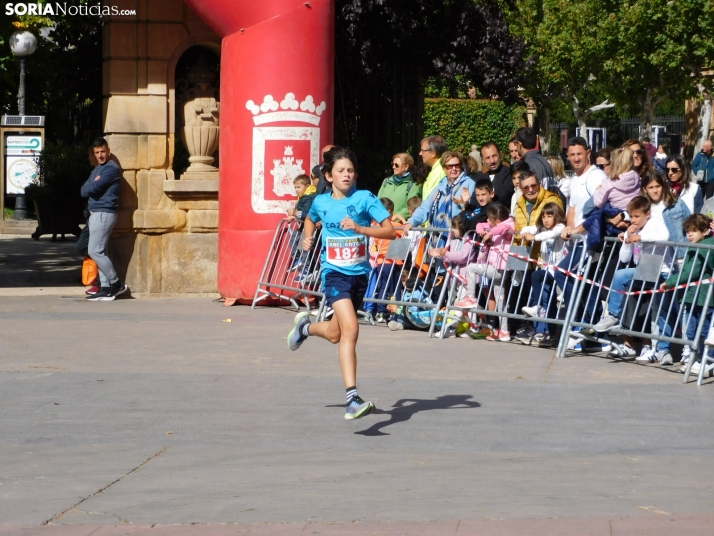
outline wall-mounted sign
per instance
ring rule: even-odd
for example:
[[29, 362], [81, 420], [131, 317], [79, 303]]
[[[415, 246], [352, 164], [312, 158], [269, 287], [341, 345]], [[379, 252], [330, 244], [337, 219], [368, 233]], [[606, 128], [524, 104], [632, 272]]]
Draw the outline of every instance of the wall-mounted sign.
[[39, 171], [36, 157], [28, 157], [8, 156], [6, 159], [6, 172], [7, 184], [6, 193], [12, 195], [25, 194], [25, 187], [37, 180]]
[[5, 139], [6, 149], [5, 154], [8, 156], [28, 156], [39, 155], [42, 149], [42, 136], [22, 135], [9, 135]]

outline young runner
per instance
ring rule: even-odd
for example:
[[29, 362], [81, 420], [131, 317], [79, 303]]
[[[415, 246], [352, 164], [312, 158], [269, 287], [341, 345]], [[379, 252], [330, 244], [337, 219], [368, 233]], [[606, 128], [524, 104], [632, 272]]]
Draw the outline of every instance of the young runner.
[[[373, 403], [360, 398], [356, 386], [357, 355], [356, 350], [359, 328], [356, 312], [361, 305], [368, 285], [368, 276], [371, 270], [368, 258], [368, 237], [393, 240], [396, 236], [388, 212], [376, 196], [369, 191], [356, 191], [355, 155], [349, 148], [335, 147], [324, 155], [323, 172], [328, 182], [332, 183], [332, 192], [317, 196], [304, 223], [304, 249], [309, 250], [312, 246], [316, 223], [322, 222], [322, 276], [327, 305], [335, 311], [330, 321], [311, 324], [308, 312], [299, 313], [295, 318], [294, 326], [288, 336], [288, 345], [291, 350], [296, 351], [308, 336], [317, 336], [340, 346], [338, 352], [347, 398], [345, 420], [353, 420], [372, 413], [375, 408]], [[378, 221], [380, 226], [371, 226], [372, 221]]]

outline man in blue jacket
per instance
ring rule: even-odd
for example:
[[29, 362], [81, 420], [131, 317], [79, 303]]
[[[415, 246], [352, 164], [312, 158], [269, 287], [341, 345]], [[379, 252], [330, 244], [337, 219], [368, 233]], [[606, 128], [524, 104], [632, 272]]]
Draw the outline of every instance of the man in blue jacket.
[[702, 146], [701, 152], [697, 154], [692, 163], [692, 172], [697, 178], [704, 193], [705, 199], [708, 199], [714, 195], [714, 162], [712, 141], [706, 139]]
[[128, 287], [120, 281], [111, 261], [105, 253], [112, 230], [117, 222], [118, 198], [119, 186], [122, 174], [118, 164], [109, 158], [111, 154], [107, 142], [104, 138], [100, 137], [95, 139], [92, 145], [94, 155], [99, 163], [91, 173], [87, 181], [82, 185], [81, 192], [82, 197], [89, 198], [89, 206], [90, 216], [88, 220], [89, 232], [89, 242], [88, 251], [89, 255], [96, 263], [99, 271], [101, 288], [97, 293], [88, 297], [89, 301], [112, 301], [119, 295], [127, 291]]

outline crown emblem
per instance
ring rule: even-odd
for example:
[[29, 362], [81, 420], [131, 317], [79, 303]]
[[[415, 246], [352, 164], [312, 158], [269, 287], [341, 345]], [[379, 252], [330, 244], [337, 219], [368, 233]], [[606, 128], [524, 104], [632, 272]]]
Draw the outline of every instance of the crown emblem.
[[322, 113], [325, 111], [327, 104], [323, 101], [318, 105], [315, 104], [313, 96], [307, 95], [303, 101], [299, 102], [294, 93], [287, 93], [282, 101], [279, 102], [274, 99], [272, 95], [266, 95], [260, 105], [256, 104], [253, 100], [246, 101], [246, 109], [250, 111], [253, 115], [253, 121], [256, 126], [276, 122], [287, 121], [302, 122], [314, 125], [319, 125]]
[[304, 174], [303, 163], [303, 159], [295, 159], [293, 156], [293, 151], [291, 146], [286, 146], [284, 152], [282, 160], [278, 159], [273, 160], [274, 167], [270, 172], [274, 179], [273, 183], [274, 185], [273, 190], [277, 196], [281, 196], [294, 195], [293, 179], [298, 175]]

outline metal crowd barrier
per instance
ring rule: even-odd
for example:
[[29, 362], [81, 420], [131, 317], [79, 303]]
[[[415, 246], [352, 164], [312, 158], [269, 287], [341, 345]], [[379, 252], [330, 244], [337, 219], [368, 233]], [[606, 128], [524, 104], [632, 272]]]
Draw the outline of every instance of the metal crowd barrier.
[[[586, 279], [571, 296], [575, 296], [569, 312], [558, 352], [559, 358], [566, 354], [567, 338], [578, 339], [583, 343], [614, 344], [611, 336], [627, 336], [652, 340], [654, 346], [658, 340], [691, 347], [692, 355], [687, 363], [683, 382], [687, 384], [691, 369], [703, 344], [703, 329], [712, 324], [711, 309], [705, 305], [699, 319], [691, 317], [691, 306], [684, 303], [685, 294], [694, 287], [694, 304], [703, 295], [705, 304], [710, 304], [714, 287], [707, 279], [701, 281], [701, 273], [691, 274], [686, 279], [681, 277], [684, 257], [688, 251], [698, 250], [705, 267], [714, 255], [714, 246], [664, 241], [653, 243], [638, 242], [639, 260], [636, 266], [619, 262], [620, 241], [616, 238], [606, 238], [603, 253], [598, 256], [587, 255]], [[606, 333], [596, 333], [593, 328], [600, 320], [615, 294], [624, 296], [618, 324]], [[613, 280], [618, 274], [618, 270], [631, 269], [631, 278], [626, 289], [618, 293]], [[662, 282], [672, 274], [679, 274], [676, 289], [663, 292], [658, 290]], [[701, 385], [704, 374], [712, 371], [708, 366], [714, 358], [703, 358], [697, 384]]]
[[[429, 255], [430, 248], [445, 247], [449, 242], [450, 230], [442, 228], [430, 228], [414, 227], [406, 235], [390, 241], [384, 257], [377, 256], [377, 262], [370, 275], [370, 284], [364, 302], [368, 310], [370, 305], [393, 305], [401, 308], [408, 322], [418, 329], [428, 329], [429, 337], [433, 336], [437, 325], [442, 319], [440, 315], [450, 276], [440, 258]], [[370, 247], [380, 249], [383, 243], [379, 240], [373, 240]], [[373, 324], [373, 316], [367, 316]]]
[[[507, 252], [482, 245], [479, 236], [471, 232], [462, 240], [453, 239], [449, 230], [442, 228], [413, 228], [406, 235], [389, 242], [385, 252], [381, 240], [372, 240], [369, 247], [377, 249], [376, 263], [372, 271], [365, 306], [382, 304], [400, 307], [402, 314], [411, 318], [415, 327], [428, 330], [429, 336], [445, 337], [453, 323], [466, 321], [476, 328], [488, 317], [547, 324], [561, 327], [556, 356], [563, 357], [573, 342], [616, 345], [611, 337], [626, 336], [690, 346], [693, 353], [686, 366], [683, 383], [688, 382], [693, 364], [701, 357], [697, 383], [701, 385], [704, 375], [714, 375], [714, 358], [706, 355], [710, 350], [714, 355], [714, 314], [709, 306], [695, 320], [690, 317], [691, 308], [684, 303], [685, 292], [694, 287], [694, 304], [703, 294], [708, 305], [714, 295], [711, 273], [701, 282], [699, 273], [677, 279], [677, 289], [664, 292], [657, 291], [660, 285], [670, 274], [680, 274], [686, 251], [698, 250], [705, 267], [714, 257], [714, 246], [676, 242], [637, 243], [639, 263], [622, 263], [619, 259], [620, 241], [616, 238], [606, 238], [601, 254], [585, 253], [585, 236], [575, 235], [566, 245], [569, 254], [560, 263], [554, 257], [531, 259], [530, 244], [522, 245], [517, 234]], [[318, 229], [311, 251], [303, 251], [301, 223], [284, 219], [278, 225], [255, 295], [253, 306], [268, 298], [288, 301], [298, 310], [300, 299], [309, 310], [311, 297], [319, 302], [318, 317], [322, 318], [325, 308], [325, 295], [321, 287], [320, 268], [321, 243]], [[472, 245], [466, 264], [484, 264], [492, 250], [498, 255], [507, 255], [504, 267], [489, 274], [478, 274], [475, 306], [463, 307], [455, 305], [463, 298], [466, 280], [464, 271], [429, 253], [432, 248], [447, 248], [459, 252], [466, 242]], [[606, 333], [595, 333], [593, 327], [599, 322], [615, 293], [623, 296], [620, 323]], [[632, 269], [627, 288], [617, 292], [612, 281], [618, 270]], [[537, 279], [545, 281], [546, 285], [531, 284]]]
[[316, 233], [312, 249], [308, 251], [303, 250], [303, 237], [301, 221], [282, 219], [278, 225], [258, 284], [252, 305], [253, 310], [259, 302], [271, 298], [290, 302], [297, 310], [301, 308], [300, 301], [310, 311], [310, 298], [317, 301], [318, 318], [321, 318], [325, 307], [325, 295], [321, 287], [320, 266], [321, 242], [319, 228]]
[[[468, 307], [456, 306], [465, 295], [464, 289], [467, 283], [465, 273], [468, 268], [463, 269], [460, 275], [452, 279], [445, 305], [447, 314], [452, 310], [462, 312], [474, 328], [484, 325], [484, 317], [498, 317], [501, 324], [513, 319], [526, 326], [533, 321], [535, 332], [537, 323], [560, 326], [565, 326], [568, 311], [558, 299], [559, 293], [554, 282], [554, 269], [548, 267], [557, 265], [560, 259], [556, 252], [534, 259], [530, 256], [532, 244], [524, 244], [518, 235], [514, 236], [507, 253], [500, 248], [491, 248], [485, 245], [480, 245], [480, 236], [470, 234], [466, 238], [474, 241], [472, 262], [485, 266], [484, 262], [477, 263], [478, 255], [482, 255], [481, 260], [498, 259], [505, 257], [505, 268], [495, 270], [491, 277], [485, 274], [478, 275], [475, 289], [476, 305]], [[582, 272], [585, 264], [584, 259], [574, 262], [571, 257], [565, 267], [569, 272], [578, 274]], [[582, 235], [573, 235], [573, 243], [584, 245], [585, 239]], [[445, 337], [448, 326], [444, 325], [440, 336]], [[488, 325], [495, 332], [501, 328]], [[515, 337], [515, 330], [509, 330], [511, 337]], [[553, 345], [558, 341], [553, 332]], [[540, 282], [534, 286], [533, 283], [536, 279]], [[536, 314], [527, 314], [525, 309]], [[575, 278], [575, 284], [579, 285], [579, 280]]]

